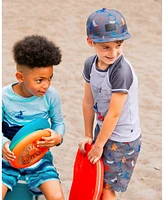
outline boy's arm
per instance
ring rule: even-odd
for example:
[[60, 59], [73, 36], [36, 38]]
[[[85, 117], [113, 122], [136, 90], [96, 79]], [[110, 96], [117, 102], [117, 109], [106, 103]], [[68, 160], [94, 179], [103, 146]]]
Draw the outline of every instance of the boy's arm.
[[93, 108], [94, 102], [91, 89], [90, 85], [87, 81], [85, 84], [85, 88], [83, 101], [82, 105], [83, 109], [84, 125], [85, 129], [85, 135], [86, 137], [90, 137], [93, 138], [93, 130], [94, 116], [95, 116]]
[[2, 147], [3, 149], [3, 145], [7, 142], [10, 142], [10, 140], [3, 135], [3, 132], [2, 135]]
[[61, 103], [59, 95], [56, 91], [53, 97], [52, 95], [52, 99], [54, 100], [51, 101], [50, 112], [51, 128], [53, 130], [58, 134], [62, 134], [60, 135], [64, 136], [65, 130], [65, 125], [62, 113], [61, 107]]
[[52, 124], [51, 129], [56, 132], [53, 134], [52, 133], [51, 131], [51, 136], [52, 134], [56, 138], [56, 142], [54, 142], [58, 145], [62, 143], [63, 141], [63, 137], [65, 133], [65, 125], [61, 109], [61, 104], [59, 96], [56, 99], [56, 100], [53, 110], [50, 111], [52, 111], [51, 120], [51, 126]]
[[82, 153], [86, 153], [85, 148], [85, 144], [87, 143], [92, 144], [93, 140], [93, 128], [94, 118], [95, 114], [94, 113], [93, 106], [94, 102], [90, 85], [87, 81], [85, 84], [85, 88], [83, 101], [82, 105], [83, 111], [84, 124], [85, 132], [85, 138], [80, 142], [79, 147]]
[[93, 158], [99, 159], [102, 155], [102, 151], [105, 144], [110, 137], [112, 133], [114, 130], [119, 118], [125, 102], [126, 100], [127, 94], [125, 93], [113, 93], [111, 98], [108, 111], [106, 116], [102, 125], [102, 127], [94, 145], [90, 152], [89, 151], [88, 156], [89, 160], [95, 163], [95, 161], [93, 161]]
[[[7, 142], [10, 142], [10, 140], [4, 136], [3, 132], [2, 135], [2, 147], [3, 149], [3, 145]], [[2, 102], [2, 121], [3, 123], [4, 115], [4, 106]]]
[[113, 93], [111, 99], [109, 106], [109, 108], [107, 114], [105, 118], [100, 132], [96, 141], [96, 146], [100, 147], [104, 147], [105, 144], [110, 137], [112, 133], [114, 130], [119, 118], [123, 108], [124, 104], [126, 100], [127, 94], [125, 93]]
[[[5, 160], [10, 161], [15, 159], [14, 153], [10, 150], [9, 146], [11, 141], [6, 137], [5, 137], [3, 133], [2, 134], [2, 155]], [[5, 113], [4, 111], [5, 109], [3, 103], [2, 104], [2, 121], [3, 123]]]
[[49, 105], [49, 116], [51, 124], [51, 128], [49, 130], [51, 134], [51, 136], [49, 137], [44, 137], [41, 139], [43, 140], [38, 142], [38, 147], [51, 147], [60, 145], [62, 143], [64, 134], [65, 134], [65, 125], [61, 109], [61, 103], [59, 95], [55, 88], [51, 88], [47, 93], [46, 95], [47, 101]]

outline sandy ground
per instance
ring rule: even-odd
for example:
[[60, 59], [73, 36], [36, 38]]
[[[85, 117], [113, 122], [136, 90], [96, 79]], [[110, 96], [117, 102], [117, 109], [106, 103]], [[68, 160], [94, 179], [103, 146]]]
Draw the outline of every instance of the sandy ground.
[[[2, 20], [3, 24], [2, 35], [3, 44], [2, 53], [2, 85], [4, 86], [16, 80], [14, 75], [15, 71], [15, 64], [13, 60], [11, 50], [14, 43], [25, 36], [33, 34], [40, 34], [45, 36], [54, 41], [61, 48], [63, 56], [61, 64], [54, 69], [54, 78], [51, 84], [59, 91], [62, 103], [62, 108], [65, 121], [67, 127], [64, 142], [60, 147], [53, 147], [54, 163], [59, 171], [66, 200], [68, 199], [72, 178], [73, 164], [79, 141], [83, 138], [83, 121], [81, 105], [82, 101], [84, 81], [81, 74], [83, 69], [83, 63], [88, 56], [94, 53], [93, 49], [86, 44], [85, 23], [88, 15], [94, 11], [104, 7], [113, 8], [120, 10], [126, 19], [132, 38], [125, 43], [124, 53], [133, 65], [139, 79], [139, 102], [141, 123], [143, 139], [142, 149], [131, 181], [127, 192], [117, 195], [119, 200], [158, 200], [162, 199], [162, 133], [161, 106], [162, 102], [161, 93], [162, 86], [161, 85], [162, 60], [161, 55], [162, 49], [161, 34], [162, 30], [161, 26], [162, 4], [161, 0], [122, 0], [105, 0], [101, 1], [95, 0], [90, 1], [86, 0], [36, 0], [38, 1], [30, 0], [3, 0], [2, 5]], [[44, 200], [44, 197], [39, 198]]]

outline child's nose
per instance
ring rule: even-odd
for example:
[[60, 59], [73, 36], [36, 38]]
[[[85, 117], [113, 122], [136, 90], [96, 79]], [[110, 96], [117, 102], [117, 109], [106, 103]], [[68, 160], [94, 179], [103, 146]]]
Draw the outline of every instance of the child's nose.
[[43, 82], [45, 83], [41, 86], [45, 89], [47, 89], [49, 87], [50, 83], [47, 81], [48, 82]]
[[112, 53], [116, 51], [112, 48], [110, 49], [109, 50], [110, 53]]

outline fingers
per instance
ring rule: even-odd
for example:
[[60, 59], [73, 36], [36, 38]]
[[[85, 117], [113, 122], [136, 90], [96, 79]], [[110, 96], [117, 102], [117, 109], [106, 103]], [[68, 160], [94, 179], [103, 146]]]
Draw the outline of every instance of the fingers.
[[16, 157], [12, 151], [10, 150], [9, 146], [10, 142], [6, 142], [3, 147], [2, 152], [3, 158], [8, 161], [13, 161]]
[[[92, 157], [89, 153], [88, 156], [88, 160], [93, 164], [95, 164], [99, 159], [99, 158], [94, 156]], [[81, 152], [85, 154], [86, 153], [85, 148], [85, 144], [87, 144], [83, 142], [79, 144], [79, 148]]]
[[85, 145], [86, 143], [91, 144], [93, 143], [93, 139], [91, 137], [85, 136], [84, 140], [80, 143], [79, 142], [79, 147], [80, 151], [84, 154], [86, 153], [85, 149]]
[[52, 140], [52, 138], [54, 138], [56, 134], [55, 131], [51, 130], [53, 129], [48, 128], [47, 129], [43, 129], [49, 131], [50, 135], [51, 136], [43, 136], [41, 140], [48, 141]]
[[103, 152], [103, 148], [98, 147], [94, 144], [92, 147], [92, 148], [88, 153], [88, 158], [91, 163], [94, 164], [101, 158]]
[[100, 158], [88, 156], [89, 161], [93, 164], [95, 164], [99, 159]]
[[38, 141], [37, 143], [37, 147], [42, 147], [40, 148], [47, 147], [53, 147], [54, 146], [54, 142], [50, 140], [45, 140], [47, 141], [43, 140], [45, 141]]
[[49, 147], [53, 147], [54, 146], [55, 138], [56, 133], [50, 129], [49, 128], [45, 129], [49, 131], [51, 135], [48, 137], [46, 136], [45, 138], [44, 136], [41, 138], [42, 139], [37, 142], [37, 147], [42, 147], [40, 148]]
[[3, 158], [8, 161], [13, 161], [16, 157], [13, 152], [9, 150], [10, 151], [3, 151]]
[[42, 139], [38, 142], [42, 143], [51, 141], [53, 138], [52, 136], [48, 137], [42, 137]]
[[15, 161], [13, 160], [17, 157], [16, 156], [8, 154], [7, 154], [3, 156], [5, 160], [10, 161]]
[[79, 145], [80, 152], [81, 151], [84, 155], [86, 153], [85, 149], [85, 145], [86, 143], [85, 142], [81, 142]]

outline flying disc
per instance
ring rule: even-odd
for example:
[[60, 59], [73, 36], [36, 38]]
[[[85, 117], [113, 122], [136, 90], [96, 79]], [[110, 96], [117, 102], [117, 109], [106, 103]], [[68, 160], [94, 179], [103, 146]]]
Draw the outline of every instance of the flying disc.
[[10, 144], [10, 150], [15, 153], [13, 154], [17, 157], [12, 161], [10, 161], [11, 166], [15, 167], [16, 168], [23, 168], [28, 167], [32, 165], [42, 158], [46, 153], [48, 150], [48, 148], [43, 148], [37, 147], [37, 142], [43, 138], [41, 137], [46, 137], [50, 136], [50, 132], [47, 130], [43, 130], [50, 127], [50, 125], [46, 119], [43, 119], [39, 118], [23, 126], [16, 134], [13, 138]]
[[101, 194], [102, 194], [104, 175], [104, 168], [102, 159], [101, 159], [95, 163], [97, 164], [93, 164], [88, 160], [88, 156], [87, 155], [90, 150], [92, 146], [88, 144], [86, 144], [86, 149], [85, 147], [86, 152], [85, 154], [81, 153], [80, 149], [78, 149], [75, 160], [74, 164], [73, 179], [69, 196], [69, 200], [100, 200]]

